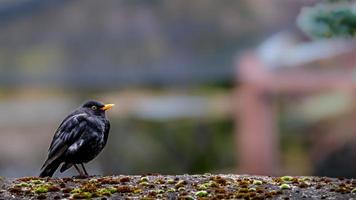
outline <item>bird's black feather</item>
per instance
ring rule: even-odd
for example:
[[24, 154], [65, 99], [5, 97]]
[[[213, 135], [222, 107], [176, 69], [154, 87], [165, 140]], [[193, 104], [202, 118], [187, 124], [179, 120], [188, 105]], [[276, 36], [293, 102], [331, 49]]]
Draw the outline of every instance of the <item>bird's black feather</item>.
[[54, 134], [51, 144], [48, 151], [48, 157], [41, 169], [40, 177], [48, 176], [52, 176], [60, 164], [64, 163], [60, 171], [62, 172], [74, 165], [88, 162], [97, 156], [105, 146], [107, 141], [110, 128], [110, 124], [105, 115], [105, 111], [99, 110], [92, 110], [92, 106], [94, 105], [100, 108], [104, 106], [101, 102], [89, 101], [84, 104], [64, 119]]
[[56, 132], [53, 138], [51, 145], [50, 145], [48, 157], [50, 158], [54, 156], [62, 147], [66, 145], [69, 146], [72, 144], [80, 137], [84, 130], [87, 124], [86, 117], [87, 119], [87, 114], [75, 114], [77, 115], [73, 115], [65, 120], [59, 127]]

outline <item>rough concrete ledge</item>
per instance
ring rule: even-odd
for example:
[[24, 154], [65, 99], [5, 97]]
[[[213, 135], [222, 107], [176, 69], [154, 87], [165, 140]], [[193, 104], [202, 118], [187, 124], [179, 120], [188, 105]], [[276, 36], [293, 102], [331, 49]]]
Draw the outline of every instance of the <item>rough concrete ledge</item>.
[[103, 199], [141, 199], [145, 200], [156, 199], [185, 199], [189, 200], [198, 199], [338, 199], [356, 199], [356, 179], [319, 177], [294, 177], [290, 176], [276, 177], [223, 174], [183, 175], [147, 175], [133, 176], [129, 175], [107, 176], [103, 177], [95, 176], [86, 179], [68, 178], [49, 178], [27, 177], [15, 179], [0, 179], [0, 199], [86, 199], [90, 198]]

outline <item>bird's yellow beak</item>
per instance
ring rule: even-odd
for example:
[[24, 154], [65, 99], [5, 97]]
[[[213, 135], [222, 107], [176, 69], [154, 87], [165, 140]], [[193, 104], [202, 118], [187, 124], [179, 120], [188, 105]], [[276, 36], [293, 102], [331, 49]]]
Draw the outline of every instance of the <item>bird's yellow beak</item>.
[[100, 109], [105, 111], [110, 109], [116, 104], [105, 104], [104, 107], [103, 107]]

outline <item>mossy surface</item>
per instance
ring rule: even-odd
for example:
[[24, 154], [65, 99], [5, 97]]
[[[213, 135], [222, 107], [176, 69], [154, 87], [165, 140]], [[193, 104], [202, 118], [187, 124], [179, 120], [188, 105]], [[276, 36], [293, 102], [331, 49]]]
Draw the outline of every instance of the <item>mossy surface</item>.
[[0, 199], [97, 199], [188, 199], [192, 200], [197, 199], [283, 199], [356, 199], [356, 179], [317, 177], [294, 177], [290, 176], [276, 177], [237, 175], [224, 175], [204, 174], [202, 175], [168, 175], [116, 176], [92, 177], [88, 179], [64, 178], [47, 178], [27, 177], [16, 179], [7, 180], [3, 190], [0, 191]]

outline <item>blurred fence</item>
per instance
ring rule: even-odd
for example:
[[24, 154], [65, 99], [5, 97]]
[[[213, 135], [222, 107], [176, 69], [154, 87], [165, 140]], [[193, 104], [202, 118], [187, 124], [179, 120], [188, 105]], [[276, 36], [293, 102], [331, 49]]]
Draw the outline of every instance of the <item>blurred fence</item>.
[[[355, 112], [354, 108], [356, 83], [355, 78], [356, 46], [353, 41], [341, 40], [307, 41], [303, 41], [291, 33], [283, 33], [273, 37], [262, 45], [258, 52], [248, 52], [238, 57], [237, 64], [239, 86], [236, 89], [236, 99], [238, 103], [236, 113], [236, 142], [237, 156], [240, 164], [239, 169], [244, 172], [255, 174], [273, 174], [280, 173], [280, 153], [278, 127], [278, 110], [276, 106], [277, 96], [318, 96], [328, 93], [335, 93], [351, 98], [345, 101], [341, 98], [332, 99], [326, 107], [320, 99], [313, 107], [307, 106], [293, 113], [299, 113], [300, 118], [316, 123], [344, 112]], [[347, 139], [355, 140], [356, 127], [353, 127]], [[331, 133], [340, 137], [335, 140], [346, 140], [338, 132]], [[336, 141], [330, 148], [336, 148], [338, 142]], [[350, 165], [351, 169], [356, 167], [355, 163]], [[318, 140], [324, 140], [323, 136]]]

